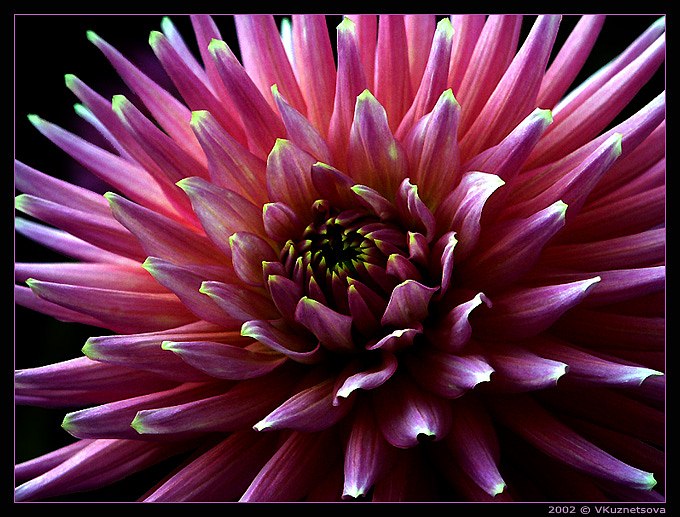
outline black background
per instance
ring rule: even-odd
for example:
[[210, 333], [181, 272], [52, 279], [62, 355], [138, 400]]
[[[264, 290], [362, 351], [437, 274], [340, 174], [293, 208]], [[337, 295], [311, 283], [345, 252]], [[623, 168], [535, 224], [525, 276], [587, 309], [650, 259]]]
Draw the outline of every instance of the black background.
[[[143, 69], [146, 73], [173, 92], [173, 87], [155, 60], [148, 43], [149, 31], [160, 30], [161, 15], [17, 15], [12, 18], [14, 41], [14, 96], [12, 106], [14, 114], [14, 157], [43, 172], [85, 185], [101, 193], [109, 189], [38, 133], [25, 116], [32, 113], [81, 135], [89, 127], [72, 110], [77, 99], [64, 85], [64, 74], [73, 73], [106, 98], [121, 93], [135, 99], [104, 57], [85, 37], [86, 30], [93, 30]], [[17, 368], [34, 367], [80, 356], [80, 350], [88, 336], [107, 334], [105, 330], [57, 321], [17, 306], [15, 316], [15, 355], [8, 360]], [[60, 426], [65, 411], [18, 407], [16, 411], [15, 448], [16, 461], [21, 462], [69, 443], [73, 440]], [[574, 85], [586, 78], [621, 52], [659, 16], [619, 16], [607, 18], [595, 49]], [[60, 499], [66, 501], [125, 500], [136, 499], [161, 478], [172, 465], [166, 464], [133, 476], [111, 487], [93, 493], [72, 495]], [[14, 260], [49, 262], [64, 258], [17, 235]], [[664, 89], [665, 71], [663, 66], [615, 123], [635, 112]], [[233, 21], [227, 16], [218, 16], [216, 21], [224, 38], [238, 56]], [[188, 16], [169, 14], [191, 48], [196, 49]], [[577, 20], [576, 16], [564, 16], [555, 47], [557, 51]], [[4, 215], [11, 222], [13, 200], [9, 197], [3, 204]], [[520, 45], [535, 18], [530, 15], [525, 21]], [[333, 29], [342, 18], [334, 16], [329, 19], [329, 26]], [[4, 177], [11, 178], [7, 169]], [[7, 278], [13, 273], [5, 271]]]

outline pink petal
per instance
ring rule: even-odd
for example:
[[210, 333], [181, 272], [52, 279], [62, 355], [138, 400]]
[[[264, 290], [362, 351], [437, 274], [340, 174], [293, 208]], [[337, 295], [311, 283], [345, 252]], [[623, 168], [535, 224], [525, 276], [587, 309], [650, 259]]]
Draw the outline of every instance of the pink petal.
[[551, 63], [542, 80], [537, 100], [537, 105], [551, 110], [563, 96], [576, 77], [589, 56], [605, 20], [605, 15], [583, 15]]
[[232, 318], [242, 323], [249, 320], [258, 319], [274, 319], [280, 315], [270, 298], [257, 291], [245, 288], [242, 285], [215, 281], [204, 281], [201, 285], [199, 292], [207, 295], [223, 310]]
[[276, 254], [268, 242], [256, 235], [245, 231], [241, 231], [233, 234], [228, 239], [231, 250], [234, 270], [239, 279], [245, 283], [260, 288], [263, 284], [262, 262], [266, 261], [271, 261], [276, 259]]
[[312, 181], [316, 190], [323, 199], [327, 199], [333, 207], [350, 209], [354, 208], [357, 201], [357, 196], [353, 191], [354, 181], [343, 173], [331, 166], [326, 164], [318, 162], [312, 165], [311, 172]]
[[451, 87], [454, 92], [458, 93], [465, 73], [469, 64], [477, 42], [485, 24], [486, 19], [486, 15], [477, 15], [466, 14], [462, 15], [451, 15], [450, 17], [452, 26], [454, 30], [450, 61], [448, 71], [447, 87]]
[[477, 293], [473, 298], [468, 301], [456, 305], [437, 322], [434, 326], [428, 327], [426, 334], [435, 347], [450, 353], [456, 353], [463, 349], [472, 335], [472, 327], [469, 320], [469, 316], [475, 308], [481, 306], [483, 302], [488, 307], [492, 307], [491, 303], [483, 293]]
[[191, 125], [207, 157], [209, 171], [212, 182], [220, 186], [233, 190], [258, 205], [262, 205], [267, 199], [264, 187], [265, 169], [265, 161], [255, 156], [224, 130], [217, 120], [207, 111], [194, 111], [192, 114]]
[[375, 59], [374, 87], [375, 97], [385, 109], [390, 130], [395, 131], [409, 106], [414, 94], [411, 88], [409, 73], [409, 61], [405, 27], [403, 15], [379, 15], [378, 35]]
[[393, 198], [399, 184], [406, 177], [407, 169], [406, 156], [400, 144], [394, 137], [388, 123], [387, 113], [383, 107], [368, 90], [364, 90], [356, 99], [356, 107], [350, 135], [348, 164], [349, 176], [356, 182], [373, 188], [389, 199]]
[[277, 139], [268, 157], [266, 171], [267, 192], [270, 200], [277, 202], [282, 202], [289, 206], [306, 221], [312, 220], [312, 205], [318, 197], [311, 178], [311, 167], [317, 160], [288, 140]]
[[344, 18], [337, 28], [337, 58], [338, 64], [334, 103], [327, 139], [331, 146], [334, 158], [334, 165], [341, 169], [345, 168], [347, 161], [347, 152], [357, 96], [369, 86], [364, 71], [358, 38], [357, 29], [352, 21], [348, 18]]
[[351, 317], [337, 312], [323, 304], [306, 296], [298, 302], [295, 313], [295, 320], [304, 326], [317, 337], [323, 346], [331, 350], [349, 352], [353, 351], [355, 347], [351, 333], [352, 319]]
[[409, 161], [409, 170], [414, 183], [421, 188], [421, 194], [428, 205], [435, 208], [459, 180], [459, 155], [458, 142], [456, 137], [460, 108], [450, 89], [443, 92], [431, 111], [416, 122], [406, 138], [405, 146]]
[[[438, 22], [431, 46], [426, 35], [429, 31], [423, 27], [418, 31], [417, 38], [414, 32], [409, 31], [410, 26], [409, 21], [414, 18], [425, 19], [423, 23], [434, 22], [434, 18], [422, 15], [405, 16], [407, 39], [411, 34], [414, 41], [423, 48], [418, 49], [412, 48], [412, 43], [409, 37], [409, 58], [411, 62], [411, 73], [412, 91], [416, 93], [412, 104], [399, 124], [396, 134], [399, 139], [409, 133], [414, 124], [433, 109], [442, 91], [446, 90], [448, 71], [447, 65], [450, 59], [451, 47], [454, 31], [448, 18], [444, 18]], [[423, 59], [428, 53], [427, 66], [418, 64], [418, 59]], [[414, 69], [422, 67], [424, 73]]]
[[462, 155], [468, 158], [499, 142], [522, 120], [536, 107], [536, 99], [552, 47], [556, 37], [561, 18], [559, 15], [539, 15], [536, 20], [528, 36], [479, 114], [469, 128], [462, 133], [461, 148]]
[[436, 28], [436, 17], [433, 15], [416, 14], [412, 15], [404, 15], [405, 30], [407, 42], [409, 63], [409, 75], [411, 83], [411, 90], [416, 93], [424, 74], [428, 60], [428, 55], [433, 44], [433, 38]]
[[262, 218], [267, 236], [277, 242], [285, 242], [299, 238], [302, 234], [305, 228], [305, 223], [302, 222], [294, 210], [286, 204], [282, 202], [275, 202], [273, 203], [266, 203], [262, 208]]
[[55, 318], [60, 321], [67, 322], [76, 322], [97, 327], [107, 328], [107, 324], [91, 316], [72, 310], [66, 308], [38, 297], [29, 287], [14, 285], [14, 301], [17, 305]]
[[285, 130], [281, 121], [251, 79], [224, 41], [214, 39], [210, 42], [209, 50], [223, 83], [226, 88], [240, 115], [248, 140], [249, 150], [259, 158], [264, 159], [269, 153], [276, 140], [284, 134]]
[[288, 99], [296, 110], [306, 116], [306, 105], [283, 46], [273, 15], [235, 15], [234, 18], [242, 60], [246, 73], [250, 76], [272, 108], [276, 106], [270, 94], [270, 87], [274, 84], [278, 85], [284, 97]]
[[283, 354], [295, 361], [305, 364], [313, 364], [320, 360], [322, 352], [319, 344], [314, 345], [309, 338], [299, 336], [298, 332], [293, 334], [281, 320], [277, 320], [270, 322], [263, 320], [252, 320], [243, 324], [241, 331], [242, 335], [255, 339], [273, 350]]
[[293, 35], [293, 42], [296, 76], [307, 107], [307, 117], [322, 137], [327, 135], [333, 107], [333, 100], [335, 92], [336, 72], [332, 48], [324, 16], [311, 14], [292, 15]]
[[197, 316], [202, 319], [230, 329], [236, 329], [240, 325], [240, 321], [223, 312], [214, 301], [201, 294], [200, 289], [203, 282], [208, 278], [223, 278], [219, 267], [216, 272], [198, 270], [188, 267], [178, 266], [171, 262], [154, 257], [148, 257], [143, 266], [158, 282], [177, 295], [185, 307]]
[[400, 216], [404, 227], [412, 231], [421, 233], [425, 236], [428, 242], [431, 242], [435, 235], [436, 221], [430, 210], [420, 197], [418, 193], [419, 189], [416, 185], [411, 184], [407, 177], [401, 183], [397, 192], [395, 202], [395, 206]]
[[376, 51], [378, 30], [378, 16], [374, 14], [365, 14], [351, 15], [346, 15], [346, 17], [355, 24], [358, 41], [358, 47], [363, 68], [366, 78], [366, 88], [373, 89]]
[[346, 399], [355, 391], [359, 389], [368, 390], [372, 390], [381, 386], [390, 379], [397, 369], [398, 363], [396, 358], [392, 353], [386, 352], [380, 354], [380, 361], [377, 366], [358, 372], [347, 377], [335, 391], [335, 396], [333, 400], [333, 405], [339, 405], [343, 403], [340, 399]]
[[381, 320], [381, 325], [390, 325], [399, 328], [406, 328], [410, 325], [421, 322], [427, 317], [429, 303], [437, 288], [427, 286], [413, 280], [406, 280], [395, 287], [391, 294], [390, 299]]

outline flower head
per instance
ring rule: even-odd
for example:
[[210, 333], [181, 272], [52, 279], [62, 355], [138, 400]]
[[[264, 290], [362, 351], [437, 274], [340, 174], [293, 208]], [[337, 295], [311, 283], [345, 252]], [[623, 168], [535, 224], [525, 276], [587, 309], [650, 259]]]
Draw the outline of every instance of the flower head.
[[17, 500], [44, 499], [101, 487], [174, 456], [178, 468], [139, 491], [144, 501], [295, 501], [367, 499], [372, 501], [663, 500], [655, 476], [663, 475], [663, 423], [665, 104], [663, 92], [620, 122], [616, 118], [664, 62], [664, 20], [657, 20], [619, 56], [580, 85], [572, 86], [604, 23], [603, 15], [582, 16], [551, 62], [561, 16], [539, 15], [520, 42], [521, 16], [352, 15], [342, 19], [333, 42], [322, 15], [295, 15], [279, 30], [272, 15], [236, 15], [240, 59], [220, 36], [215, 17], [191, 16], [200, 56], [194, 56], [167, 17], [148, 41], [178, 93], [175, 97], [92, 30], [86, 36], [108, 59], [136, 98], [116, 94], [109, 102], [75, 75], [66, 75], [66, 85], [79, 99], [78, 111], [111, 145], [101, 147], [33, 114], [28, 117], [37, 130], [111, 187], [104, 197], [16, 161], [17, 209], [35, 220], [16, 218], [17, 231], [77, 261], [16, 264], [16, 302], [59, 319], [101, 327], [111, 332], [86, 340], [81, 358], [16, 372], [16, 402], [68, 409], [61, 426], [77, 441], [16, 467]]

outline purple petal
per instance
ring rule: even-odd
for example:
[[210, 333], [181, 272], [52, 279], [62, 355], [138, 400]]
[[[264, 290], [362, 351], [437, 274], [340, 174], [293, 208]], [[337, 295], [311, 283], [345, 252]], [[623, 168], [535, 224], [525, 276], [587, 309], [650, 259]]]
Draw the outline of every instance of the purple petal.
[[232, 434], [165, 480], [149, 494], [144, 497], [144, 502], [197, 502], [228, 501], [237, 499], [246, 489], [257, 473], [271, 456], [275, 443], [272, 435], [259, 435], [250, 431], [240, 431]]
[[372, 390], [382, 386], [396, 372], [398, 364], [397, 360], [392, 353], [388, 352], [380, 354], [380, 363], [376, 366], [349, 376], [343, 382], [335, 391], [335, 396], [333, 400], [333, 405], [337, 405], [341, 404], [340, 398], [347, 399], [356, 389]]
[[311, 433], [292, 432], [260, 471], [240, 499], [243, 502], [256, 502], [297, 501], [304, 497], [323, 476], [332, 460], [339, 454], [340, 450], [336, 448], [333, 434], [329, 432]]
[[422, 387], [439, 396], [452, 399], [462, 396], [465, 392], [474, 388], [482, 382], [489, 382], [494, 369], [485, 358], [479, 355], [455, 355], [444, 352], [434, 351], [423, 351], [407, 358], [405, 363], [408, 370], [414, 378]]
[[511, 345], [493, 346], [486, 344], [484, 350], [487, 359], [495, 371], [494, 377], [491, 387], [508, 393], [537, 390], [554, 387], [558, 380], [568, 372], [569, 365], [562, 362], [544, 358], [522, 347], [516, 347]]
[[179, 452], [183, 452], [187, 448], [181, 443], [165, 443], [161, 444], [130, 440], [103, 439], [95, 440], [59, 465], [39, 476], [19, 486], [15, 491], [15, 501], [38, 500], [71, 493], [90, 490], [113, 483], [159, 462]]
[[325, 305], [306, 296], [298, 302], [295, 313], [295, 320], [304, 326], [317, 337], [323, 346], [331, 350], [349, 352], [354, 350], [355, 348], [351, 332], [352, 318], [349, 316], [341, 314], [329, 308]]
[[257, 291], [246, 288], [242, 285], [212, 281], [204, 281], [201, 285], [199, 292], [207, 295], [223, 310], [232, 318], [236, 320], [240, 323], [251, 320], [260, 319], [274, 319], [280, 315], [276, 308], [272, 303], [269, 297]]
[[255, 339], [273, 350], [283, 354], [295, 361], [305, 364], [312, 364], [319, 361], [321, 357], [321, 348], [319, 344], [314, 345], [308, 337], [299, 335], [299, 333], [291, 332], [282, 320], [275, 320], [271, 322], [263, 320], [252, 320], [243, 324], [241, 331], [242, 335]]
[[472, 327], [469, 320], [470, 313], [477, 307], [484, 303], [490, 308], [492, 305], [488, 298], [482, 293], [477, 293], [471, 300], [456, 305], [433, 326], [426, 329], [426, 334], [435, 347], [450, 353], [456, 353], [463, 349], [472, 335]]
[[312, 165], [311, 174], [314, 186], [323, 199], [330, 201], [333, 207], [350, 209], [354, 207], [356, 203], [356, 195], [353, 191], [354, 181], [346, 175], [329, 165], [318, 162]]
[[218, 379], [235, 380], [242, 380], [262, 376], [281, 366], [286, 360], [285, 356], [259, 347], [251, 346], [246, 348], [226, 343], [220, 343], [204, 341], [179, 341], [175, 338], [171, 341], [163, 341], [161, 348], [175, 353], [182, 361], [207, 374]]
[[650, 490], [656, 483], [653, 475], [623, 463], [589, 442], [557, 420], [530, 397], [525, 396], [505, 400], [500, 404], [494, 404], [494, 411], [504, 423], [534, 446], [548, 455], [577, 469], [599, 478], [611, 480], [629, 487]]
[[451, 409], [450, 402], [437, 396], [424, 391], [404, 376], [391, 378], [389, 385], [373, 393], [374, 408], [377, 414], [379, 426], [386, 440], [396, 448], [409, 448], [417, 446], [422, 439], [429, 440], [441, 440], [448, 434], [451, 424]]
[[277, 258], [274, 250], [267, 241], [256, 235], [248, 232], [236, 232], [229, 237], [229, 244], [231, 248], [234, 271], [240, 280], [249, 285], [257, 287], [261, 287], [263, 283], [262, 263], [265, 261], [273, 261]]
[[517, 340], [535, 335], [546, 329], [556, 321], [564, 312], [578, 304], [586, 295], [590, 287], [601, 280], [599, 276], [586, 280], [557, 285], [529, 288], [519, 288], [493, 298], [493, 307], [487, 310], [485, 314], [477, 314], [478, 319], [473, 324], [475, 335], [480, 337], [493, 335], [494, 339], [503, 338]]
[[427, 286], [413, 280], [406, 280], [395, 287], [391, 294], [390, 299], [381, 320], [382, 325], [390, 325], [399, 328], [407, 328], [412, 324], [422, 322], [427, 316], [429, 303], [437, 288]]
[[19, 306], [45, 314], [64, 322], [76, 322], [102, 328], [107, 328], [107, 324], [94, 317], [72, 310], [66, 308], [38, 297], [29, 287], [14, 285], [14, 302]]
[[293, 209], [283, 202], [265, 203], [262, 209], [262, 218], [267, 236], [277, 242], [285, 242], [298, 239], [304, 231], [305, 225]]
[[28, 480], [39, 476], [65, 462], [81, 450], [91, 444], [95, 440], [79, 440], [71, 444], [54, 450], [48, 453], [30, 460], [17, 464], [14, 471], [15, 479], [17, 483], [22, 483]]
[[452, 428], [445, 442], [462, 468], [476, 484], [491, 496], [495, 496], [504, 491], [506, 484], [498, 471], [499, 453], [499, 446], [497, 437], [490, 417], [482, 407], [465, 399], [462, 399], [456, 403], [453, 413]]
[[396, 329], [385, 336], [377, 340], [369, 341], [366, 345], [366, 350], [381, 350], [389, 352], [393, 352], [411, 346], [415, 338], [423, 332], [421, 324], [416, 326], [419, 328]]

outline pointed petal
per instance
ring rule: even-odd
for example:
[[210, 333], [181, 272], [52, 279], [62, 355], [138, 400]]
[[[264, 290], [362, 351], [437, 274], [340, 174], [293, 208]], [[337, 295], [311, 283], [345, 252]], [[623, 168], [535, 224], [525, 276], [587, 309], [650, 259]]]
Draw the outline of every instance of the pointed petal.
[[293, 108], [279, 92], [278, 85], [274, 84], [271, 88], [276, 106], [283, 120], [286, 130], [289, 139], [303, 150], [311, 155], [317, 160], [330, 163], [331, 159], [330, 151], [326, 142], [309, 120], [298, 111]]
[[350, 209], [354, 207], [357, 201], [357, 197], [351, 189], [354, 185], [354, 181], [343, 173], [331, 166], [323, 163], [318, 162], [312, 165], [311, 172], [312, 181], [316, 190], [323, 199], [327, 199], [333, 207]]
[[404, 376], [391, 378], [389, 385], [373, 393], [374, 408], [377, 414], [379, 426], [386, 440], [396, 448], [409, 448], [417, 446], [421, 440], [442, 440], [449, 431], [451, 424], [451, 409], [449, 401], [443, 399], [422, 390]]
[[477, 154], [481, 151], [498, 143], [522, 120], [536, 107], [536, 99], [561, 19], [561, 15], [539, 15], [524, 43], [516, 55], [481, 111], [467, 131], [463, 135], [461, 142], [461, 153], [468, 158]]
[[350, 133], [349, 144], [348, 169], [351, 177], [355, 181], [373, 188], [389, 199], [393, 198], [398, 186], [407, 175], [407, 165], [406, 156], [400, 144], [394, 137], [388, 123], [387, 112], [369, 90], [365, 90], [356, 98], [356, 107]]
[[450, 16], [452, 26], [454, 31], [448, 72], [447, 87], [451, 87], [454, 92], [459, 92], [462, 81], [469, 64], [477, 42], [485, 24], [486, 19], [485, 15], [464, 14]]
[[434, 15], [422, 14], [407, 15], [404, 16], [404, 22], [407, 42], [409, 62], [409, 74], [412, 92], [416, 92], [422, 81], [428, 60], [428, 55], [433, 45], [433, 37], [438, 26]]
[[290, 64], [285, 52], [273, 15], [242, 15], [236, 14], [234, 18], [243, 66], [271, 107], [275, 108], [275, 103], [270, 94], [270, 88], [273, 84], [277, 84], [286, 98], [290, 100], [292, 106], [302, 114], [306, 114], [306, 105]]
[[335, 396], [333, 400], [334, 405], [344, 404], [338, 399], [346, 399], [355, 391], [359, 389], [368, 390], [372, 390], [381, 386], [390, 379], [396, 371], [398, 364], [397, 360], [393, 354], [389, 352], [380, 353], [380, 363], [376, 366], [349, 376], [343, 382], [335, 391]]
[[258, 431], [264, 431], [288, 429], [307, 433], [321, 431], [333, 426], [347, 414], [353, 405], [353, 401], [344, 401], [337, 405], [333, 405], [335, 379], [331, 378], [301, 391], [294, 395], [257, 423], [253, 428]]
[[329, 127], [328, 138], [334, 158], [334, 165], [342, 170], [346, 167], [347, 159], [347, 152], [357, 96], [369, 86], [364, 71], [360, 49], [357, 32], [357, 26], [346, 16], [337, 28], [337, 59], [338, 63], [333, 110]]
[[208, 168], [212, 182], [220, 186], [233, 190], [258, 205], [267, 201], [266, 194], [264, 187], [265, 161], [253, 154], [230, 135], [208, 111], [193, 111], [190, 124], [197, 137], [208, 159]]
[[493, 307], [489, 309], [483, 314], [474, 314], [477, 318], [473, 324], [475, 335], [479, 337], [492, 337], [496, 339], [503, 338], [516, 340], [536, 335], [551, 326], [564, 312], [578, 304], [587, 294], [590, 287], [600, 281], [600, 276], [586, 280], [573, 282], [564, 284], [530, 288], [519, 288], [493, 298]]
[[407, 177], [401, 183], [397, 192], [395, 202], [395, 206], [401, 218], [404, 227], [411, 231], [417, 232], [423, 234], [430, 243], [434, 237], [436, 226], [436, 221], [432, 213], [420, 197], [418, 186], [411, 184]]
[[175, 353], [183, 361], [215, 378], [230, 380], [242, 380], [265, 375], [282, 365], [286, 360], [285, 356], [265, 350], [261, 351], [252, 347], [245, 348], [229, 344], [203, 341], [174, 341], [163, 341], [161, 348]]
[[495, 371], [492, 387], [508, 393], [538, 390], [554, 387], [558, 380], [567, 373], [569, 365], [562, 362], [544, 358], [522, 347], [516, 347], [512, 345], [486, 346], [485, 355]]
[[292, 15], [293, 34], [292, 34], [295, 59], [295, 71], [307, 108], [307, 117], [322, 137], [327, 135], [333, 107], [336, 79], [336, 71], [332, 48], [324, 16], [312, 14]]
[[494, 413], [500, 417], [504, 423], [534, 446], [550, 456], [573, 467], [596, 477], [610, 480], [635, 488], [650, 490], [656, 483], [652, 474], [645, 472], [623, 463], [584, 439], [568, 427], [558, 421], [530, 397], [525, 396], [520, 398], [504, 400], [502, 404], [494, 404]]
[[40, 297], [67, 308], [90, 315], [105, 323], [107, 327], [122, 333], [130, 333], [176, 327], [197, 320], [196, 316], [189, 312], [174, 294], [154, 293], [143, 293], [60, 284], [29, 279], [26, 284]]
[[264, 232], [260, 208], [232, 190], [222, 188], [197, 177], [188, 177], [176, 183], [188, 196], [191, 201], [192, 206], [209, 238], [225, 255], [229, 256], [231, 252], [227, 237], [238, 231], [246, 231], [263, 236]]
[[435, 347], [450, 353], [456, 353], [463, 349], [472, 335], [472, 327], [469, 320], [469, 316], [475, 308], [481, 306], [483, 302], [487, 307], [491, 307], [492, 305], [488, 298], [482, 293], [478, 293], [470, 300], [456, 305], [432, 327], [428, 327], [426, 334]]
[[306, 296], [298, 302], [295, 313], [295, 320], [304, 326], [317, 337], [323, 346], [334, 351], [343, 351], [348, 352], [353, 351], [355, 347], [351, 333], [352, 317], [336, 312], [325, 305]]
[[409, 168], [412, 180], [420, 187], [425, 202], [431, 207], [437, 207], [441, 201], [452, 189], [459, 180], [459, 154], [457, 134], [460, 106], [454, 97], [452, 91], [448, 89], [442, 93], [431, 111], [415, 122], [412, 129], [407, 135], [405, 141], [405, 147], [409, 160]]
[[[209, 45], [209, 50], [223, 83], [235, 105], [241, 118], [248, 140], [249, 150], [261, 159], [265, 159], [277, 139], [284, 135], [285, 130], [280, 119], [266, 101], [262, 94], [224, 41], [213, 39]], [[269, 88], [267, 84], [267, 94]]]
[[240, 280], [249, 285], [259, 287], [263, 285], [262, 263], [265, 261], [272, 261], [277, 259], [276, 254], [268, 242], [256, 235], [245, 231], [241, 231], [233, 234], [229, 237], [228, 241], [231, 248], [233, 266], [236, 274]]
[[61, 306], [38, 297], [29, 287], [14, 285], [14, 301], [17, 305], [55, 318], [60, 321], [67, 322], [76, 322], [88, 325], [102, 328], [106, 328], [107, 324], [89, 315], [65, 308]]
[[147, 256], [154, 256], [175, 262], [179, 260], [191, 264], [206, 264], [221, 265], [219, 258], [221, 254], [206, 237], [198, 234], [184, 226], [162, 215], [130, 201], [116, 194], [109, 192], [104, 194], [111, 207], [114, 217], [134, 235], [141, 243]]

